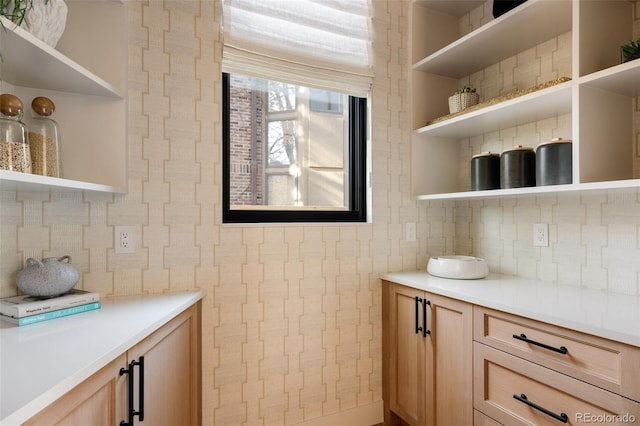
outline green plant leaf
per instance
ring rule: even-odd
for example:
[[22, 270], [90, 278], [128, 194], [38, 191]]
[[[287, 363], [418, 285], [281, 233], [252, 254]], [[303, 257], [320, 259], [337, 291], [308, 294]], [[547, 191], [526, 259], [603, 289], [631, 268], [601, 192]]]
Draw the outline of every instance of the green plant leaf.
[[631, 40], [628, 44], [623, 45], [622, 48], [623, 55], [627, 57], [629, 56], [636, 55], [640, 53], [640, 39], [639, 39], [635, 41]]
[[463, 86], [459, 88], [458, 88], [455, 93], [457, 94], [466, 93], [475, 93], [476, 91], [477, 90], [473, 87], [469, 86]]

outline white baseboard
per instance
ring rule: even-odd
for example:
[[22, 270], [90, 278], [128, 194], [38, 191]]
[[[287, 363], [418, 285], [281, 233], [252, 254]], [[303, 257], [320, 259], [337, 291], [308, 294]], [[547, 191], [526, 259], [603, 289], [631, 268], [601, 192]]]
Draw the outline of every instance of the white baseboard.
[[367, 405], [342, 412], [306, 421], [296, 424], [296, 426], [372, 426], [383, 422], [383, 400]]

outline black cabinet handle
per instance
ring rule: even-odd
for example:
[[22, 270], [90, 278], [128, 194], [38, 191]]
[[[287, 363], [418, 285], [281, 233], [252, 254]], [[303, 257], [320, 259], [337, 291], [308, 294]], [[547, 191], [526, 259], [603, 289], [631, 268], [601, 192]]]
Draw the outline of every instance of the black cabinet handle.
[[525, 394], [518, 395], [514, 393], [513, 397], [519, 401], [535, 409], [540, 411], [549, 416], [563, 423], [568, 423], [568, 416], [564, 412], [559, 415], [547, 409], [528, 400]]
[[431, 305], [429, 300], [425, 299], [423, 299], [423, 322], [424, 328], [423, 333], [423, 337], [426, 337], [431, 334], [430, 330], [428, 329], [427, 322], [427, 308], [428, 304], [429, 306]]
[[138, 364], [139, 366], [139, 404], [140, 408], [138, 414], [139, 420], [140, 422], [144, 421], [144, 384], [145, 380], [144, 369], [144, 356], [140, 356]]
[[126, 423], [123, 419], [119, 425], [122, 426], [133, 426], [133, 418], [134, 414], [133, 405], [134, 403], [133, 398], [134, 380], [133, 369], [135, 360], [129, 364], [129, 369], [121, 368], [118, 374], [121, 376], [125, 374], [129, 374], [127, 390], [128, 416], [128, 420]]
[[525, 334], [521, 334], [519, 335], [513, 334], [512, 337], [519, 340], [526, 342], [530, 344], [538, 346], [548, 350], [563, 354], [568, 354], [568, 349], [564, 346], [560, 346], [562, 347], [558, 348], [551, 346], [532, 340], [528, 339]]
[[[128, 420], [126, 423], [124, 420], [120, 422], [120, 426], [134, 426], [134, 417], [138, 416], [140, 422], [144, 421], [144, 358], [142, 355], [138, 361], [134, 360], [129, 363], [129, 369], [121, 368], [118, 374], [121, 376], [125, 374], [129, 374], [128, 383]], [[140, 383], [138, 389], [140, 410], [136, 411], [134, 408], [134, 367], [139, 366], [139, 379]]]
[[422, 301], [421, 297], [416, 296], [415, 299], [415, 333], [418, 334], [424, 329], [419, 325], [419, 305]]

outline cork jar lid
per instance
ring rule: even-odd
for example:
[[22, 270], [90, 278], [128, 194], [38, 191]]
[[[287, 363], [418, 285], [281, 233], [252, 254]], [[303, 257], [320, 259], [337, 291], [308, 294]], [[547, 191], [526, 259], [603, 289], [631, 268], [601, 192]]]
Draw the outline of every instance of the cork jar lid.
[[48, 116], [52, 115], [55, 110], [55, 105], [49, 98], [43, 97], [37, 97], [32, 100], [31, 106], [34, 112], [41, 116]]
[[20, 99], [14, 95], [10, 94], [2, 94], [0, 97], [0, 113], [6, 116], [13, 117], [20, 115], [23, 111], [23, 105]]
[[562, 143], [572, 143], [572, 139], [567, 139], [560, 137], [552, 139], [550, 141], [544, 142], [537, 146], [542, 146], [546, 145]]
[[472, 158], [492, 157], [498, 157], [499, 155], [498, 153], [494, 153], [489, 151], [486, 151], [479, 154], [473, 155]]
[[502, 152], [502, 154], [510, 152], [519, 151], [531, 152], [535, 151], [530, 147], [526, 147], [522, 145], [518, 145], [512, 148], [508, 149], [507, 149]]

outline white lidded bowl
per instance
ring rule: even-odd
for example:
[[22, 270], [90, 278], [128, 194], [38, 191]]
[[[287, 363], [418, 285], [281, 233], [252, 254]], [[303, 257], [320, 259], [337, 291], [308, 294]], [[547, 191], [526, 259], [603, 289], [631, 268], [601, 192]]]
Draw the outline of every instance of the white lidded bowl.
[[456, 279], [478, 279], [485, 278], [489, 272], [485, 259], [469, 256], [462, 256], [454, 255], [452, 256], [436, 256], [429, 259], [427, 266], [427, 273], [438, 277]]

